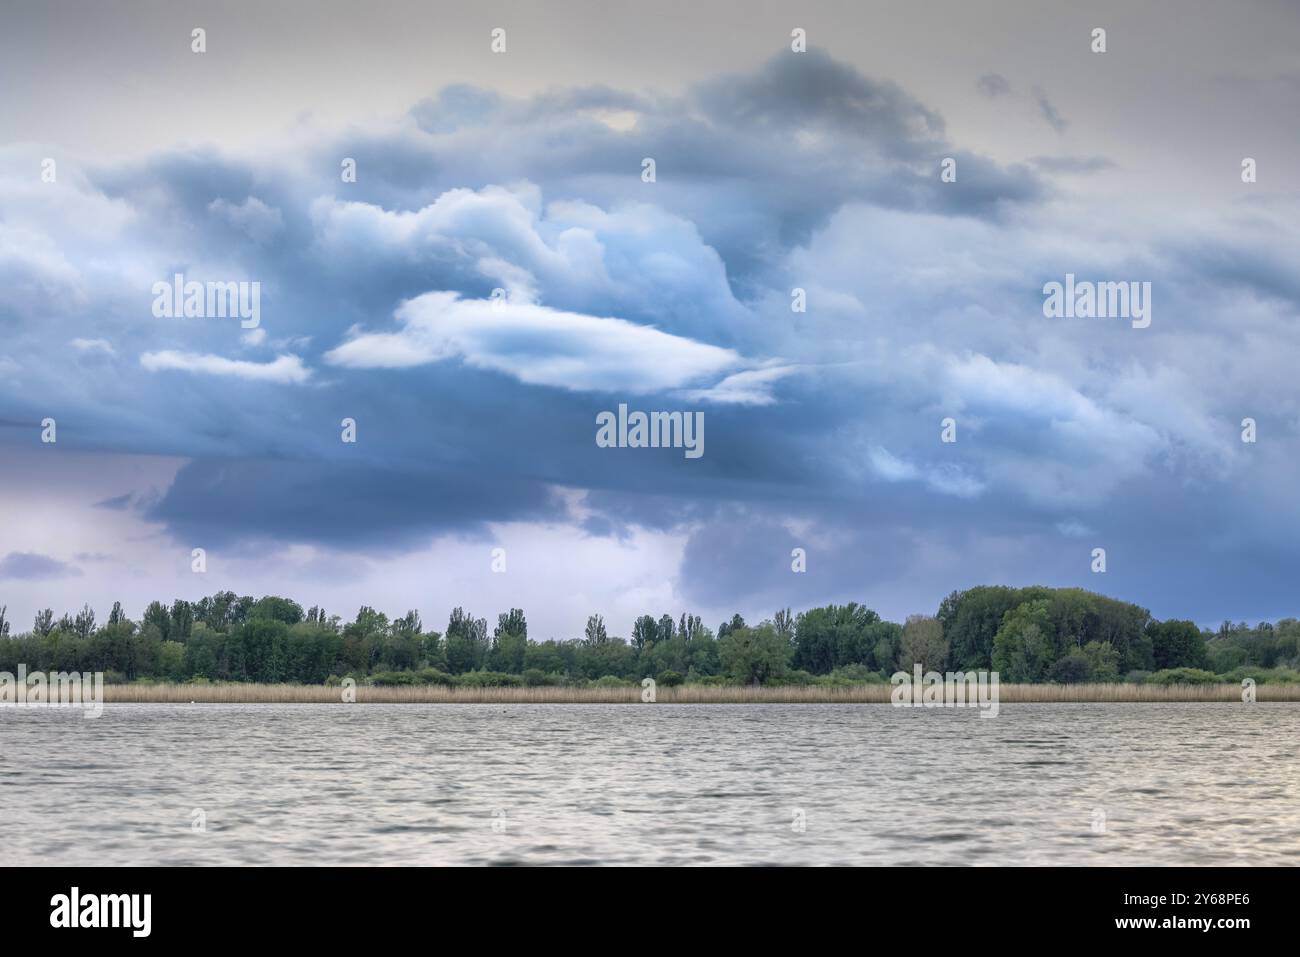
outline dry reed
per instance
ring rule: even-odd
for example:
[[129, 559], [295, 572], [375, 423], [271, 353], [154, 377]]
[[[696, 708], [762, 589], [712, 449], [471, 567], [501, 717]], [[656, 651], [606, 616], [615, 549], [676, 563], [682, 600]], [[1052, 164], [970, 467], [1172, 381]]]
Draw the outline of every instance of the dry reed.
[[[640, 704], [642, 691], [639, 687], [596, 688], [538, 687], [461, 687], [427, 686], [356, 687], [356, 703], [413, 704]], [[1002, 684], [999, 689], [1000, 704], [1033, 703], [1241, 702], [1242, 688], [1236, 684], [1175, 685], [1111, 684]], [[343, 703], [342, 688], [335, 686], [229, 683], [200, 685], [180, 684], [125, 684], [104, 686], [107, 703]], [[887, 683], [838, 687], [808, 686], [772, 687], [700, 686], [659, 687], [656, 691], [657, 703], [680, 704], [805, 703], [812, 704], [889, 704], [892, 687]], [[1257, 701], [1300, 701], [1300, 684], [1261, 684], [1256, 689]]]

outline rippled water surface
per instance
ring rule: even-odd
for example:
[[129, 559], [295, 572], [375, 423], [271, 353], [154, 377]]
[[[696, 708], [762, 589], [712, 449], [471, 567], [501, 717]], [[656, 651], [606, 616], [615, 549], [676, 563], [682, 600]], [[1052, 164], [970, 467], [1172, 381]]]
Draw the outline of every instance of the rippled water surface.
[[[15, 864], [331, 864], [544, 863], [659, 864], [1300, 864], [1300, 704], [1012, 705], [990, 720], [964, 710], [897, 709], [878, 705], [191, 705], [110, 705], [97, 721], [59, 710], [0, 710], [0, 845]], [[195, 811], [202, 811], [206, 829], [195, 830]]]

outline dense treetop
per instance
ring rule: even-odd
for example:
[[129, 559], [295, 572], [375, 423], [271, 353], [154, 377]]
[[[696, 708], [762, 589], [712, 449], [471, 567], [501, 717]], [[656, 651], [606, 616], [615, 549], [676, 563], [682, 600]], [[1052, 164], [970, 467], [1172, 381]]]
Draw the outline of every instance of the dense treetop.
[[1235, 679], [1248, 672], [1259, 680], [1296, 677], [1300, 624], [1294, 617], [1250, 627], [1225, 623], [1214, 633], [1182, 620], [1156, 621], [1145, 608], [1075, 588], [980, 586], [948, 595], [934, 616], [913, 615], [900, 625], [857, 603], [813, 608], [793, 616], [787, 608], [755, 626], [736, 616], [711, 631], [697, 615], [643, 614], [631, 623], [630, 640], [610, 635], [601, 615], [590, 616], [581, 638], [533, 640], [521, 608], [499, 614], [495, 626], [457, 606], [443, 631], [426, 630], [415, 610], [395, 619], [364, 605], [350, 622], [279, 596], [249, 597], [223, 591], [195, 602], [151, 603], [136, 622], [116, 604], [102, 625], [91, 608], [56, 619], [49, 608], [36, 615], [31, 631], [15, 634], [0, 605], [0, 671], [104, 671], [114, 680], [227, 681], [322, 683], [349, 677], [374, 683], [547, 684], [622, 683], [652, 676], [662, 683], [855, 683], [886, 680], [896, 670], [997, 670], [1004, 682], [1053, 682]]

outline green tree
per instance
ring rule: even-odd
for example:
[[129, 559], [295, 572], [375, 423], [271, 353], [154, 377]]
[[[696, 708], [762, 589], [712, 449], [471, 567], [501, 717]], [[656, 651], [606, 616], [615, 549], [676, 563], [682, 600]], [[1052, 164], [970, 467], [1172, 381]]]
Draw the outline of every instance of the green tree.
[[654, 618], [649, 614], [640, 616], [635, 620], [632, 632], [631, 644], [638, 654], [642, 654], [651, 645], [656, 641], [658, 632], [657, 625]]
[[[171, 629], [171, 638], [179, 642], [184, 642], [189, 639], [194, 625], [194, 616], [193, 607], [190, 602], [182, 599], [176, 599], [173, 603], [170, 613]], [[120, 612], [120, 605], [115, 603], [115, 611]]]
[[393, 620], [390, 626], [390, 632], [394, 637], [418, 639], [422, 633], [422, 623], [418, 612], [413, 609], [407, 612], [405, 616]]
[[515, 635], [526, 639], [528, 634], [527, 621], [522, 609], [513, 608], [507, 613], [501, 613], [498, 617], [498, 622], [494, 631], [494, 636], [498, 637], [505, 634]]
[[[688, 640], [692, 637], [707, 631], [700, 616], [692, 615], [683, 612], [678, 623], [677, 635]], [[740, 618], [737, 614], [736, 618]]]
[[268, 595], [256, 601], [248, 611], [248, 619], [268, 619], [282, 622], [287, 625], [294, 625], [304, 620], [304, 611], [298, 603], [286, 598]]
[[1096, 624], [1095, 630], [1087, 636], [1087, 640], [1096, 640], [1111, 643], [1121, 659], [1121, 667], [1125, 670], [1150, 670], [1153, 666], [1151, 640], [1144, 630], [1151, 619], [1149, 610], [1133, 604], [1098, 595], [1093, 595]]
[[73, 630], [78, 637], [84, 640], [88, 638], [95, 629], [95, 614], [92, 608], [88, 604], [84, 604], [82, 609], [75, 617], [73, 624]]
[[527, 623], [522, 609], [512, 609], [508, 612], [499, 615], [493, 638], [493, 646], [490, 658], [490, 666], [493, 670], [515, 674], [522, 673], [528, 643], [527, 638]]
[[992, 664], [1003, 682], [1034, 682], [1042, 680], [1053, 661], [1054, 638], [1050, 616], [1050, 603], [1046, 598], [1023, 603], [1007, 613], [994, 639]]
[[1024, 602], [1045, 597], [1050, 590], [1038, 587], [1019, 589], [1002, 586], [979, 586], [963, 591], [952, 592], [941, 604], [936, 616], [943, 625], [943, 633], [949, 644], [949, 659], [955, 670], [972, 671], [988, 668], [991, 664], [994, 640], [1006, 614]]
[[728, 676], [741, 683], [751, 685], [760, 685], [785, 674], [789, 665], [791, 649], [770, 621], [757, 626], [731, 630], [717, 642], [721, 666]]
[[288, 679], [289, 651], [289, 625], [279, 619], [266, 617], [252, 617], [245, 622], [231, 627], [227, 634], [226, 644], [230, 659], [231, 676], [236, 680], [247, 680], [257, 682], [280, 682]]
[[594, 614], [588, 617], [585, 629], [585, 643], [590, 646], [603, 644], [609, 640], [602, 615]]
[[171, 625], [170, 617], [167, 607], [158, 601], [153, 601], [146, 608], [141, 621], [141, 629], [152, 627], [157, 629], [162, 640], [166, 640], [169, 636]]
[[549, 675], [558, 674], [567, 675], [576, 673], [576, 649], [573, 643], [563, 643], [552, 640], [539, 643], [529, 643], [525, 653], [525, 670], [535, 670]]
[[717, 630], [717, 637], [719, 640], [725, 637], [731, 631], [745, 628], [746, 624], [742, 616], [737, 612], [730, 621], [722, 623]]
[[161, 643], [159, 652], [158, 667], [159, 675], [171, 681], [181, 681], [186, 677], [185, 662], [185, 645], [177, 641], [166, 641]]
[[486, 619], [475, 619], [459, 607], [452, 610], [444, 640], [448, 670], [455, 675], [482, 668], [484, 664], [488, 650], [487, 624]]
[[680, 635], [675, 635], [670, 640], [653, 643], [641, 657], [639, 671], [642, 676], [652, 676], [660, 671], [669, 670], [686, 673], [690, 668], [689, 641]]
[[1118, 653], [1110, 642], [1090, 641], [1081, 649], [1082, 656], [1087, 660], [1090, 670], [1090, 679], [1099, 682], [1108, 682], [1117, 680], [1119, 676], [1120, 657]]
[[443, 671], [448, 669], [445, 646], [439, 633], [432, 631], [423, 634], [421, 640], [422, 659], [426, 666]]
[[219, 680], [230, 677], [220, 671], [219, 662], [224, 656], [224, 635], [209, 628], [205, 622], [200, 621], [196, 623], [185, 646], [184, 668], [188, 676], [201, 677], [211, 680]]
[[869, 627], [869, 639], [872, 643], [871, 666], [881, 672], [889, 672], [894, 668], [902, 638], [902, 627], [895, 622], [879, 621]]
[[805, 611], [795, 618], [792, 667], [816, 674], [827, 674], [837, 667], [852, 664], [872, 665], [874, 648], [882, 635], [874, 628], [881, 620], [875, 611], [851, 602], [843, 606], [832, 605]]
[[627, 679], [636, 676], [636, 655], [631, 646], [622, 638], [608, 638], [596, 643], [582, 642], [577, 649], [576, 662], [577, 669], [582, 676], [590, 680], [606, 676], [612, 676]]
[[124, 658], [119, 660], [125, 675], [130, 679], [157, 675], [159, 671], [159, 664], [163, 639], [156, 626], [150, 625], [135, 632], [127, 639]]
[[[717, 675], [721, 667], [717, 641], [707, 628], [701, 628], [685, 641], [685, 655], [688, 666], [687, 674], [694, 678]], [[789, 648], [789, 642], [781, 635], [782, 640]]]
[[1162, 622], [1151, 622], [1145, 631], [1151, 640], [1155, 668], [1159, 670], [1184, 667], [1203, 669], [1208, 663], [1205, 644], [1199, 628], [1191, 621], [1181, 620], [1170, 620]]
[[37, 612], [34, 618], [33, 629], [33, 633], [42, 637], [48, 635], [54, 626], [53, 611], [48, 608]]
[[1092, 677], [1092, 669], [1089, 660], [1080, 652], [1073, 652], [1063, 657], [1058, 659], [1049, 667], [1046, 677], [1048, 681], [1061, 684], [1075, 684], [1088, 682]]
[[778, 610], [774, 617], [773, 623], [779, 635], [789, 644], [793, 647], [796, 632], [794, 619], [789, 608]]
[[949, 651], [948, 642], [944, 639], [942, 622], [938, 618], [922, 615], [910, 615], [904, 625], [898, 652], [898, 668], [910, 672], [919, 663], [923, 672], [944, 671]]

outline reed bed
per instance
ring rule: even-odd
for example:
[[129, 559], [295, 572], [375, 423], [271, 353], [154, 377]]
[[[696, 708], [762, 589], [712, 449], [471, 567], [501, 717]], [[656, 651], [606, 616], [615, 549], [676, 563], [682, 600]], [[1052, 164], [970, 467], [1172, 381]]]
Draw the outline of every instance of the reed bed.
[[[640, 704], [642, 691], [639, 687], [616, 688], [518, 687], [462, 687], [428, 686], [374, 687], [362, 685], [354, 689], [357, 704]], [[1149, 685], [1116, 683], [1063, 685], [1045, 684], [1006, 684], [999, 686], [999, 704], [1040, 703], [1241, 702], [1242, 689], [1239, 684]], [[344, 703], [343, 691], [340, 687], [281, 684], [107, 684], [104, 689], [106, 703]], [[806, 703], [811, 704], [889, 704], [892, 688], [887, 683], [839, 687], [804, 686], [774, 687], [703, 686], [658, 687], [656, 693], [657, 703], [682, 704]], [[1262, 684], [1255, 689], [1258, 702], [1300, 701], [1300, 684]]]

